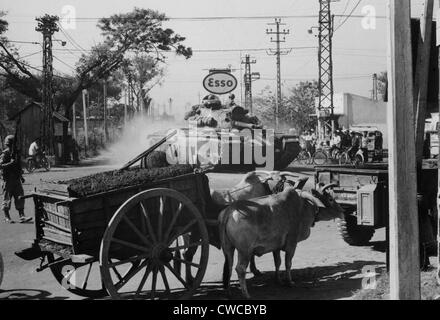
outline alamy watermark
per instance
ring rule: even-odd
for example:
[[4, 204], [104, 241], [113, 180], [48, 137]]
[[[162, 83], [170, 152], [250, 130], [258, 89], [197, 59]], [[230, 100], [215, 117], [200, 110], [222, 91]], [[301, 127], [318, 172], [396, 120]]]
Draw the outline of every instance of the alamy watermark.
[[371, 5], [367, 5], [362, 7], [362, 13], [364, 16], [361, 21], [362, 28], [366, 30], [376, 30], [377, 24], [377, 17], [376, 8]]
[[195, 125], [191, 125], [187, 130], [178, 130], [177, 135], [169, 142], [170, 146], [167, 150], [167, 160], [170, 165], [181, 164], [186, 164], [206, 166], [213, 165], [255, 165], [269, 170], [273, 169], [275, 161], [275, 131], [270, 129], [246, 129], [233, 131], [226, 129], [220, 130], [216, 130], [212, 128], [199, 128]]
[[62, 7], [61, 12], [61, 16], [60, 23], [62, 27], [63, 28], [67, 30], [72, 30], [76, 29], [76, 9], [74, 6], [70, 5], [66, 5]]
[[372, 266], [365, 266], [362, 270], [362, 289], [365, 290], [375, 290], [377, 287], [377, 277], [376, 268]]

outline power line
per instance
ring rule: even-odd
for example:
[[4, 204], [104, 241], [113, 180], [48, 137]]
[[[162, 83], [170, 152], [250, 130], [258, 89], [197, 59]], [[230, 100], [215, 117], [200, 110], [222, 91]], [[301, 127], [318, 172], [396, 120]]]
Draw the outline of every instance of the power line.
[[58, 23], [59, 28], [60, 30], [68, 40], [70, 40], [73, 46], [78, 49], [83, 51], [85, 54], [86, 50], [84, 48], [80, 46], [66, 30], [62, 27], [60, 23]]
[[39, 42], [23, 41], [7, 40], [6, 40], [6, 42], [14, 43], [27, 44], [35, 44], [40, 45], [43, 44]]
[[[271, 49], [272, 48], [236, 48], [232, 49], [192, 49], [193, 52], [202, 53], [207, 53], [228, 52], [243, 52], [248, 51], [257, 52], [262, 51], [260, 52], [265, 52]], [[293, 47], [281, 48], [281, 50], [304, 50], [317, 49], [317, 46], [299, 46], [297, 47]], [[68, 51], [69, 49], [54, 49], [54, 51]], [[159, 50], [160, 53], [167, 53], [172, 51], [169, 51]], [[84, 51], [81, 49], [70, 49], [72, 51]], [[87, 52], [92, 52], [92, 50], [83, 50]]]
[[[348, 8], [350, 1], [351, 0], [346, 0], [346, 3], [343, 11], [342, 14], [343, 16], [345, 14]], [[340, 22], [341, 22], [343, 18], [341, 18]]]
[[[274, 15], [270, 16], [222, 16], [200, 17], [168, 17], [167, 20], [172, 21], [212, 21], [235, 20], [270, 20], [275, 18], [284, 19], [311, 19], [318, 18], [318, 15]], [[103, 19], [96, 17], [79, 17], [70, 19], [75, 20], [78, 22], [94, 22]], [[338, 14], [333, 15], [339, 18], [365, 18], [365, 15], [354, 15]], [[386, 19], [386, 16], [376, 16], [377, 19]], [[23, 18], [29, 18], [24, 16], [12, 16], [10, 17]], [[13, 21], [16, 23], [21, 23], [24, 21]]]
[[348, 16], [340, 23], [338, 27], [335, 28], [334, 32], [335, 32], [344, 25], [353, 14], [354, 12], [358, 7], [362, 1], [363, 0], [358, 0], [357, 4], [355, 5]]
[[52, 57], [64, 65], [75, 71], [77, 70], [72, 66], [62, 60], [55, 56]]

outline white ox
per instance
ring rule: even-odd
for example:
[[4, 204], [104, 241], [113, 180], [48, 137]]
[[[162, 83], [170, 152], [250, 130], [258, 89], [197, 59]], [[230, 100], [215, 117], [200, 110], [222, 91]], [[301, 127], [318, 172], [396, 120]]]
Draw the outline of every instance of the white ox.
[[221, 212], [219, 219], [220, 224], [219, 228], [221, 243], [225, 258], [225, 262], [223, 274], [223, 283], [225, 288], [229, 293], [234, 254], [236, 248], [238, 252], [238, 261], [236, 268], [242, 293], [245, 298], [250, 298], [246, 285], [245, 275], [247, 267], [254, 255], [259, 256], [273, 252], [276, 272], [276, 279], [280, 282], [279, 270], [281, 262], [280, 251], [285, 251], [285, 261], [287, 282], [289, 286], [293, 285], [290, 271], [294, 254], [298, 243], [307, 239], [310, 235], [312, 226], [318, 221], [329, 221], [343, 216], [343, 210], [327, 191], [333, 185], [327, 185], [318, 191], [314, 190], [310, 193], [297, 190], [293, 188], [287, 188], [282, 193], [248, 201], [237, 201]]

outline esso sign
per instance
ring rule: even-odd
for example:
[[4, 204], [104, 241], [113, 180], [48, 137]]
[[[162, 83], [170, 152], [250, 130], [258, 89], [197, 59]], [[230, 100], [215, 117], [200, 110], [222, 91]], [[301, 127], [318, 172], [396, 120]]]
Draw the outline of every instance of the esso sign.
[[232, 74], [225, 72], [216, 72], [208, 75], [203, 81], [203, 85], [205, 89], [209, 92], [213, 94], [227, 94], [235, 90], [238, 84], [237, 80]]

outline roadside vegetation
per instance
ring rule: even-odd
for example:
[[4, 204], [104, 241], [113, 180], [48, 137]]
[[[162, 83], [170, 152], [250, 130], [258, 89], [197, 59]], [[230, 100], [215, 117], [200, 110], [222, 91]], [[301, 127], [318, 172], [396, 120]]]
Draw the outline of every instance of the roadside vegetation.
[[[389, 300], [389, 274], [385, 272], [381, 274], [377, 280], [377, 285], [376, 289], [372, 290], [361, 290], [357, 291], [353, 297], [353, 300]], [[421, 292], [422, 300], [440, 300], [440, 286], [437, 281], [436, 276], [436, 268], [427, 272], [421, 272]]]

